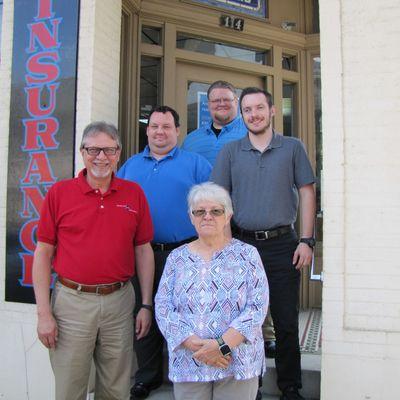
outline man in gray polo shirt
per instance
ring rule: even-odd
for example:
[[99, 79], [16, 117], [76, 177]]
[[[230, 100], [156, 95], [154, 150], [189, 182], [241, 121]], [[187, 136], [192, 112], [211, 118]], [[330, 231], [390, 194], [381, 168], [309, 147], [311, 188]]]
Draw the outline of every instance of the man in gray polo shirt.
[[[273, 131], [271, 123], [275, 111], [270, 94], [258, 88], [245, 88], [241, 94], [239, 104], [248, 133], [244, 138], [225, 145], [218, 156], [211, 177], [212, 181], [223, 186], [231, 193], [234, 209], [234, 224], [232, 228], [234, 236], [253, 245], [258, 249], [265, 267], [270, 287], [270, 308], [275, 327], [276, 339], [276, 355], [277, 383], [282, 393], [281, 400], [300, 400], [304, 398], [297, 392], [301, 387], [301, 373], [298, 325], [300, 270], [311, 263], [314, 242], [313, 234], [315, 210], [314, 174], [303, 145], [298, 139], [284, 136]], [[297, 215], [300, 197], [301, 230], [300, 241], [293, 228]]]

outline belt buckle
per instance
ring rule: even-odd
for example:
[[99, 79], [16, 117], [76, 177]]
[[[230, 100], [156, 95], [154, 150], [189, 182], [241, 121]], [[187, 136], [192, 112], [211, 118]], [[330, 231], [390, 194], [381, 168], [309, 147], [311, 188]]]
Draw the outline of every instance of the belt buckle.
[[255, 231], [255, 239], [258, 240], [267, 240], [268, 238], [268, 231]]
[[102, 286], [101, 285], [97, 285], [99, 286], [96, 286], [96, 290], [95, 293], [96, 295], [100, 295], [102, 294], [98, 291], [100, 290]]

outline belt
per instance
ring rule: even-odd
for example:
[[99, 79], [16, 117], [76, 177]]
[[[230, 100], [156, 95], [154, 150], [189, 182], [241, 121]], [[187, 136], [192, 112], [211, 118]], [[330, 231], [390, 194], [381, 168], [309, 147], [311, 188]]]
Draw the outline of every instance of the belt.
[[197, 238], [193, 237], [190, 237], [192, 238], [189, 238], [179, 242], [169, 243], [152, 243], [151, 245], [154, 251], [170, 251], [184, 244], [189, 243]]
[[112, 293], [122, 288], [127, 282], [117, 282], [109, 284], [91, 285], [86, 285], [80, 284], [65, 278], [58, 276], [57, 279], [61, 284], [71, 289], [75, 290], [79, 292], [92, 293], [99, 295], [107, 295]]
[[281, 226], [271, 230], [264, 230], [250, 231], [242, 229], [238, 227], [233, 227], [233, 231], [237, 233], [242, 237], [249, 237], [256, 240], [266, 240], [274, 238], [276, 238], [292, 231], [293, 229], [292, 225], [287, 225], [285, 226]]

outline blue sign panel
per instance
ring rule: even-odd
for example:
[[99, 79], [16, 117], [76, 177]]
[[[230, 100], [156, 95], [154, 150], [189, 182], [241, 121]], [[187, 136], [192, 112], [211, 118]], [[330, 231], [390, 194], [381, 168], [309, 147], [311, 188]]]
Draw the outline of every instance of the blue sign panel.
[[257, 17], [266, 18], [267, 14], [266, 0], [192, 0], [192, 1], [209, 5], [249, 15]]
[[197, 98], [198, 110], [198, 115], [197, 122], [198, 120], [197, 128], [200, 128], [210, 126], [211, 122], [211, 116], [209, 112], [208, 107], [207, 93], [205, 92], [199, 92], [197, 93], [198, 99]]

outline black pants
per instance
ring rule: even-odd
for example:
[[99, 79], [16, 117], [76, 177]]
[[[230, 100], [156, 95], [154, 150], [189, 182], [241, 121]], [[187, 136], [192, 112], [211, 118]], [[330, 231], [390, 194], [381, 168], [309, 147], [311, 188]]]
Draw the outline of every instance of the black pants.
[[[134, 341], [134, 349], [136, 353], [138, 368], [135, 375], [135, 383], [141, 382], [150, 385], [157, 385], [163, 382], [163, 354], [164, 340], [162, 335], [158, 328], [154, 315], [149, 333], [144, 338], [137, 340], [135, 334]], [[153, 302], [161, 278], [165, 263], [170, 251], [154, 251], [155, 261], [155, 274], [153, 292]], [[136, 296], [136, 302], [135, 315], [139, 310], [142, 302], [139, 282], [136, 276], [133, 280]]]
[[290, 386], [301, 389], [301, 370], [299, 340], [298, 326], [299, 304], [300, 273], [292, 264], [293, 255], [298, 243], [296, 233], [294, 230], [277, 238], [266, 240], [256, 240], [251, 238], [234, 235], [239, 239], [256, 247], [259, 252], [264, 265], [269, 284], [270, 294], [270, 309], [275, 328], [276, 342], [276, 355], [275, 359], [277, 374], [277, 383], [280, 390], [283, 391]]

